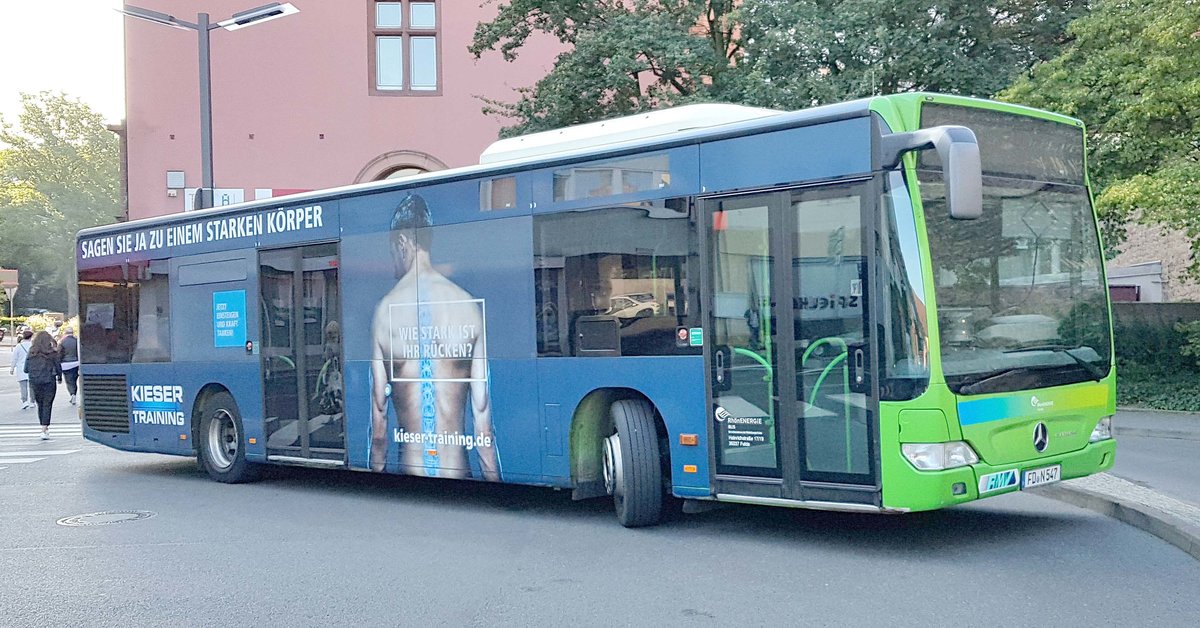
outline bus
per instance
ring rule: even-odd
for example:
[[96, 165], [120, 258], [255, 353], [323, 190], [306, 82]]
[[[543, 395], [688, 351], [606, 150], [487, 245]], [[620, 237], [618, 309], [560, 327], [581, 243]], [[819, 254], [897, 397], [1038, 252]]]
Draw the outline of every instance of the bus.
[[253, 481], [268, 463], [535, 485], [571, 490], [573, 498], [611, 498], [621, 525], [655, 525], [667, 509], [705, 510], [712, 501], [879, 513], [933, 510], [1103, 471], [1114, 463], [1115, 367], [1102, 249], [1085, 166], [1084, 125], [1077, 119], [1011, 104], [946, 95], [907, 92], [789, 112], [724, 104], [689, 105], [496, 141], [473, 166], [88, 229], [76, 238], [82, 355], [82, 415], [85, 438], [120, 450], [195, 456], [214, 481]]

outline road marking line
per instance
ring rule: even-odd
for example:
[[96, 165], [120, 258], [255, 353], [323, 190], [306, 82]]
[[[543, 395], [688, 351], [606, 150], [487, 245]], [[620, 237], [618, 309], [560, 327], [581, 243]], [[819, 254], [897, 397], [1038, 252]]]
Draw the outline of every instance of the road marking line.
[[29, 451], [0, 452], [0, 457], [24, 456], [33, 455], [65, 455], [75, 453], [81, 450], [51, 450], [41, 451], [37, 450]]
[[46, 458], [10, 458], [3, 461], [7, 464], [16, 464], [31, 463], [40, 461]]
[[[41, 426], [22, 426], [20, 427], [0, 427], [0, 432], [14, 432], [37, 431], [41, 430]], [[51, 430], [82, 430], [82, 426], [51, 426]]]

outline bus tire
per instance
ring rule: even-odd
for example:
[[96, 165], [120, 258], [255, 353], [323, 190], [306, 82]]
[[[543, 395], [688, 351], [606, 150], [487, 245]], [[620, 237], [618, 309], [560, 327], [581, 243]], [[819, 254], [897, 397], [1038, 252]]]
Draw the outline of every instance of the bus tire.
[[262, 466], [246, 460], [245, 433], [236, 402], [228, 392], [223, 391], [211, 395], [202, 403], [201, 410], [199, 436], [199, 456], [202, 465], [212, 480], [225, 483], [240, 483], [253, 481], [261, 478]]
[[618, 400], [612, 404], [610, 411], [615, 430], [604, 442], [604, 472], [606, 488], [613, 496], [617, 518], [622, 525], [629, 528], [655, 525], [660, 521], [663, 509], [663, 492], [659, 445], [652, 406], [641, 400]]

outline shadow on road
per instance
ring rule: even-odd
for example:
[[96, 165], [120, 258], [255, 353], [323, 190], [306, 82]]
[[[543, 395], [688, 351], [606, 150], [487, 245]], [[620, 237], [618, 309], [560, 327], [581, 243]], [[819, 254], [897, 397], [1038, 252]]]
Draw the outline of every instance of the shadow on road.
[[[839, 551], [850, 549], [868, 556], [943, 556], [950, 561], [966, 552], [994, 554], [1009, 546], [1028, 551], [1030, 541], [1078, 538], [1093, 523], [1085, 513], [1065, 514], [1051, 502], [1027, 495], [1008, 495], [971, 505], [930, 512], [890, 515], [827, 512], [785, 508], [730, 505], [702, 514], [674, 514], [660, 526], [624, 532], [678, 538], [684, 530], [688, 539], [707, 538], [724, 541], [771, 539], [776, 543], [789, 541], [806, 547], [823, 546]], [[311, 503], [337, 504], [338, 498], [363, 503], [406, 505], [460, 513], [464, 517], [513, 514], [561, 526], [579, 525], [581, 532], [602, 528], [618, 528], [609, 498], [572, 502], [569, 491], [538, 487], [290, 467], [270, 467], [259, 483], [234, 487], [212, 482], [192, 459], [159, 459], [100, 470], [93, 478], [98, 482], [129, 481], [133, 475], [185, 484], [188, 494], [203, 493], [206, 500], [220, 499], [220, 491], [244, 489], [286, 494], [292, 503], [303, 503], [305, 494], [312, 497]]]

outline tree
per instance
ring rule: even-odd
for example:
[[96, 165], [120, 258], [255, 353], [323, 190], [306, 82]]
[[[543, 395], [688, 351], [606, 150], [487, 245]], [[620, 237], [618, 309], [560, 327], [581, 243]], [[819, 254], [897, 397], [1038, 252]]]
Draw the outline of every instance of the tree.
[[520, 122], [503, 133], [509, 135], [549, 129], [700, 99], [718, 89], [738, 49], [729, 16], [734, 0], [634, 0], [630, 3], [619, 0], [513, 0], [501, 4], [496, 19], [478, 25], [470, 50], [477, 58], [489, 50], [498, 49], [507, 61], [513, 61], [530, 36], [540, 33], [554, 37], [569, 48], [558, 56], [553, 70], [533, 86], [521, 89], [515, 104], [486, 99], [486, 112], [515, 118]]
[[1133, 217], [1148, 223], [1157, 222], [1188, 235], [1192, 242], [1193, 262], [1190, 271], [1200, 277], [1200, 214], [1194, 207], [1200, 195], [1200, 82], [1200, 4], [1186, 0], [1146, 0], [1135, 4], [1124, 0], [1100, 0], [1089, 15], [1069, 27], [1074, 40], [1059, 57], [1035, 67], [1029, 76], [1017, 82], [1001, 96], [1010, 101], [1057, 110], [1082, 119], [1088, 125], [1089, 165], [1098, 194], [1095, 202], [1105, 222], [1110, 250], [1122, 239], [1125, 224]]
[[541, 32], [567, 45], [552, 71], [534, 86], [519, 90], [515, 104], [489, 100], [486, 111], [516, 118], [519, 124], [506, 130], [509, 135], [601, 119], [670, 104], [712, 100], [792, 108], [868, 95], [920, 89], [989, 96], [1038, 61], [1052, 57], [1064, 41], [1066, 22], [1087, 9], [1085, 1], [1010, 0], [939, 3], [923, 0], [650, 0], [586, 2], [575, 0], [510, 0], [501, 4], [496, 19], [478, 25], [470, 51], [477, 56], [496, 49], [510, 62], [530, 37]]
[[921, 0], [747, 0], [735, 14], [743, 37], [742, 100], [752, 104], [791, 109], [873, 95], [910, 91], [929, 91], [990, 97], [1038, 61], [1052, 57], [1063, 43], [1067, 22], [1087, 10], [1086, 2], [1046, 2], [1039, 0], [1002, 0], [995, 2], [933, 2]]
[[0, 154], [0, 265], [21, 269], [23, 302], [47, 308], [65, 310], [74, 291], [74, 237], [77, 230], [114, 221], [121, 211], [119, 175], [119, 147], [117, 139], [105, 126], [101, 117], [86, 105], [63, 94], [44, 92], [36, 95], [22, 94], [23, 111], [18, 115], [18, 126], [0, 125], [0, 144], [8, 145]]

